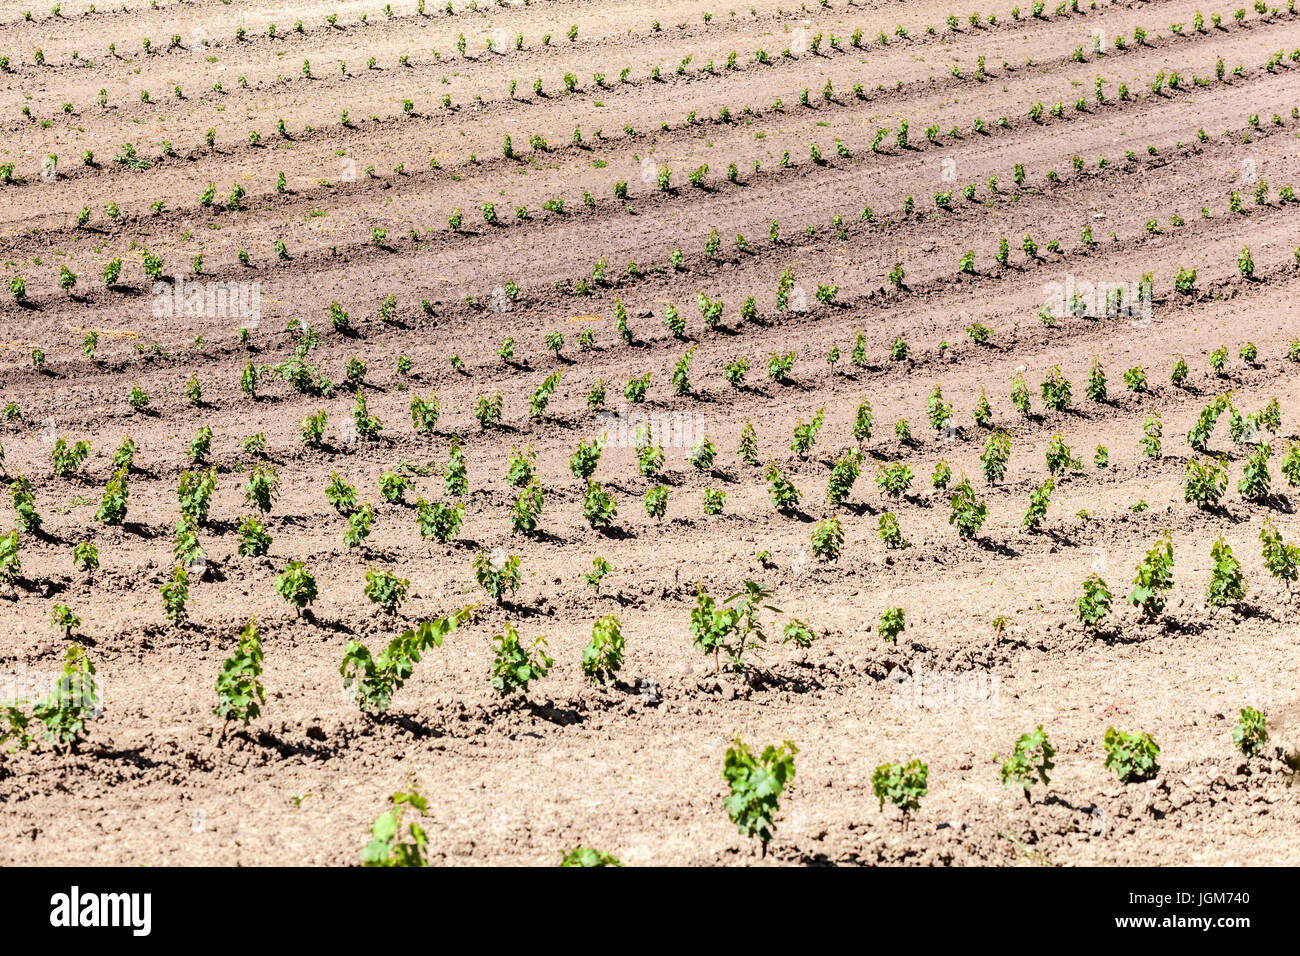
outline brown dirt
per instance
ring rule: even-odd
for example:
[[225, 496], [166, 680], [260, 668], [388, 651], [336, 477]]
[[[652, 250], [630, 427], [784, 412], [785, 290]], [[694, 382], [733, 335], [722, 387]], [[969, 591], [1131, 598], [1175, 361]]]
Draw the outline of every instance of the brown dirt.
[[[633, 864], [759, 863], [723, 810], [722, 754], [735, 735], [758, 747], [790, 738], [800, 749], [767, 862], [1300, 864], [1300, 811], [1284, 757], [1300, 744], [1300, 608], [1264, 567], [1257, 536], [1265, 519], [1300, 543], [1295, 495], [1278, 467], [1297, 430], [1297, 209], [1278, 190], [1300, 179], [1296, 79], [1300, 18], [1163, 0], [1013, 18], [1008, 3], [977, 30], [935, 1], [715, 8], [697, 3], [536, 2], [421, 16], [404, 0], [386, 22], [380, 4], [127, 3], [127, 12], [88, 13], [74, 0], [59, 19], [2, 14], [4, 161], [25, 182], [0, 185], [5, 272], [26, 278], [27, 303], [4, 299], [1, 400], [22, 410], [0, 428], [7, 473], [31, 478], [46, 533], [22, 536], [22, 578], [1, 603], [0, 671], [8, 679], [56, 674], [65, 648], [50, 609], [69, 604], [104, 685], [104, 709], [78, 754], [59, 755], [46, 743], [7, 758], [0, 773], [0, 863], [353, 864], [388, 796], [414, 779], [429, 799], [430, 855], [439, 862], [549, 864], [572, 845], [598, 846]], [[646, 413], [682, 418], [720, 450], [713, 474], [697, 474], [680, 443], [667, 449], [668, 516], [649, 519], [632, 448], [607, 447], [596, 474], [619, 502], [613, 533], [589, 528], [568, 456], [607, 425], [585, 403], [598, 378], [616, 412], [628, 378], [651, 372]], [[689, 617], [699, 586], [722, 598], [752, 577], [772, 589], [774, 603], [818, 632], [810, 650], [770, 644], [745, 680], [723, 676], [690, 644]], [[1188, 431], [1204, 404], [1227, 388], [1243, 414], [1280, 400], [1270, 499], [1252, 504], [1235, 490], [1247, 454], [1221, 421], [1209, 448], [1230, 462], [1223, 508], [1206, 513], [1183, 501]], [[424, 657], [382, 721], [358, 714], [337, 673], [349, 638], [378, 650], [403, 627], [483, 598], [471, 623]], [[166, 624], [158, 589], [171, 572], [177, 481], [201, 425], [211, 425], [218, 482], [186, 628]], [[245, 362], [271, 366], [292, 355], [299, 318], [322, 333], [310, 360], [336, 382], [349, 356], [368, 362], [363, 388], [382, 440], [348, 441], [352, 394], [312, 397], [266, 377], [255, 402], [238, 389]], [[470, 467], [466, 524], [452, 545], [420, 539], [413, 507], [384, 501], [378, 476], [402, 462], [435, 464], [407, 496], [437, 499], [452, 433], [462, 436]], [[159, 314], [141, 259], [145, 247], [190, 280], [259, 283], [261, 315], [248, 347], [237, 341], [238, 317]], [[251, 614], [263, 631], [267, 706], [246, 733], [222, 734], [212, 683]], [[1154, 276], [1151, 321], [1067, 317], [1048, 328], [1036, 318], [1050, 282], [1136, 282]], [[846, 539], [838, 562], [819, 562], [808, 550], [813, 523], [832, 516], [824, 488], [864, 398], [876, 412], [862, 474], [840, 514]], [[555, 668], [525, 694], [502, 702], [490, 687], [491, 639], [507, 622], [548, 639]], [[265, 522], [275, 542], [265, 559], [236, 553], [250, 435], [261, 432], [283, 491]], [[1058, 749], [1056, 771], [1032, 804], [1001, 786], [994, 758], [1041, 722]], [[1164, 528], [1173, 530], [1175, 586], [1160, 622], [1145, 625], [1124, 601], [1137, 563]], [[507, 460], [513, 447], [532, 447], [547, 494], [539, 534], [510, 535]], [[907, 828], [872, 795], [873, 768], [914, 757], [929, 763], [929, 794]], [[1109, 726], [1150, 732], [1162, 748], [1157, 779], [1123, 786], [1103, 765], [1102, 736]], [[973, 541], [959, 539], [930, 476], [941, 457], [987, 501], [989, 519]], [[593, 687], [579, 667], [595, 619], [619, 616], [627, 654], [618, 686]], [[778, 514], [760, 473], [735, 455], [745, 422], [804, 495], [800, 516]], [[139, 447], [125, 528], [94, 520], [116, 445], [129, 433]], [[351, 550], [323, 489], [335, 471], [377, 507], [371, 538]], [[1058, 483], [1039, 534], [1020, 524], [1057, 432], [1084, 462]], [[470, 562], [497, 549], [521, 557], [524, 586], [504, 608], [482, 597]], [[1229, 542], [1250, 585], [1239, 608], [1206, 608], [1212, 542]], [[971, 417], [982, 389], [1014, 448], [1005, 481], [988, 486], [978, 460], [987, 433]], [[1107, 628], [1093, 636], [1074, 619], [1081, 581], [1095, 569], [1117, 596]], [[310, 617], [299, 619], [272, 587], [288, 559], [305, 561], [321, 591]], [[409, 577], [412, 594], [395, 621], [378, 614], [362, 593], [368, 567]], [[1249, 762], [1233, 749], [1231, 729], [1247, 704], [1267, 712], [1272, 739]], [[875, 489], [876, 466], [900, 457], [917, 475], [908, 497], [892, 505]], [[906, 678], [920, 672], [978, 689], [917, 707]], [[93, 443], [80, 475], [53, 475], [53, 436]], [[1074, 385], [1071, 411], [1045, 412], [1038, 388], [1053, 365]], [[442, 403], [435, 436], [415, 436], [408, 410], [413, 391]], [[927, 398], [938, 383], [961, 429], [942, 439], [928, 426]], [[807, 461], [789, 451], [792, 429], [824, 407], [825, 425]], [[894, 509], [912, 547], [887, 553], [876, 534], [878, 514]], [[1163, 457], [1146, 459], [1137, 444], [1152, 409], [1164, 416]], [[504, 425], [482, 432], [472, 416], [479, 396], [504, 395]], [[543, 421], [529, 419], [528, 396], [553, 371], [564, 371]], [[303, 448], [299, 423], [320, 408], [329, 414], [325, 449]], [[885, 607], [904, 607], [908, 626], [896, 647], [873, 631]], [[72, 569], [71, 549], [95, 540], [103, 567], [91, 577]], [[804, 311], [775, 310], [777, 278], [789, 267]], [[723, 329], [703, 327], [696, 292], [725, 301]], [[766, 356], [796, 351], [792, 383], [768, 380]], [[1018, 371], [1032, 390], [1034, 416], [1019, 416], [1008, 397]], [[1110, 401], [1084, 396], [1094, 357], [1107, 369]], [[722, 366], [743, 354], [753, 363], [744, 390], [730, 388]], [[599, 554], [615, 568], [596, 595], [580, 578]], [[673, 394], [673, 366], [693, 346], [690, 395]], [[675, 341], [660, 321], [669, 301], [686, 317], [688, 342]], [[351, 313], [355, 338], [330, 329], [331, 301]], [[153, 165], [140, 171], [113, 161], [125, 141]], [[1143, 364], [1151, 391], [1127, 392], [1121, 373]], [[722, 515], [701, 513], [706, 486], [727, 491]], [[626, 305], [635, 344], [619, 342], [614, 303]], [[134, 414], [125, 399], [136, 384], [151, 396], [151, 413]], [[1172, 289], [1179, 266], [1197, 269], [1195, 295]], [[117, 288], [99, 278], [111, 257], [125, 262]], [[1153, 94], [1151, 79], [1174, 69], [1183, 83]], [[967, 339], [973, 321], [995, 330], [990, 347]], [[1177, 355], [1192, 368], [1183, 388], [1168, 381]], [[858, 331], [866, 333], [866, 366], [848, 361]], [[240, 212], [223, 208], [233, 183], [248, 190]], [[80, 277], [71, 297], [57, 285], [62, 264]], [[1231, 358], [1217, 377], [1207, 356], [1223, 343]], [[542, 344], [553, 329], [566, 338], [562, 361]], [[80, 351], [88, 329], [101, 331], [94, 361]], [[901, 335], [912, 356], [891, 362], [888, 344]], [[1243, 245], [1255, 258], [1253, 280], [1237, 271]], [[504, 336], [517, 342], [513, 365], [496, 357]], [[185, 401], [190, 376], [202, 383], [203, 405]], [[994, 262], [1000, 235], [1013, 249], [1007, 267]], [[59, 156], [54, 182], [40, 175], [46, 154]], [[672, 167], [672, 191], [655, 189], [661, 165]], [[913, 444], [893, 437], [898, 418], [911, 423]], [[896, 262], [907, 270], [902, 290], [885, 280]], [[1142, 25], [1146, 44], [1111, 45]], [[214, 182], [219, 212], [197, 202]], [[705, 189], [685, 178], [707, 162]], [[754, 295], [759, 321], [739, 319]], [[970, 248], [976, 274], [956, 270]]]

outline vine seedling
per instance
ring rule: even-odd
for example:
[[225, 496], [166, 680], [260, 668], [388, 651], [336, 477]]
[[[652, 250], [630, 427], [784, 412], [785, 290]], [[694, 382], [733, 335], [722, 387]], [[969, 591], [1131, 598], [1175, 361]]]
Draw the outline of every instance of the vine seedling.
[[386, 712], [394, 695], [412, 675], [414, 666], [431, 647], [441, 647], [445, 638], [467, 621], [478, 605], [470, 605], [444, 617], [420, 622], [416, 627], [404, 630], [375, 658], [366, 646], [354, 640], [348, 642], [340, 669], [344, 682], [344, 689], [352, 695], [363, 712], [380, 715]]
[[1040, 723], [1034, 732], [1020, 735], [1011, 756], [1001, 764], [1001, 777], [1004, 787], [1021, 786], [1027, 803], [1032, 803], [1031, 789], [1037, 780], [1047, 787], [1049, 780], [1048, 774], [1054, 767], [1053, 758], [1056, 752]]
[[362, 850], [362, 865], [366, 867], [422, 867], [426, 865], [424, 853], [428, 842], [425, 830], [416, 821], [406, 824], [406, 834], [402, 833], [406, 808], [413, 808], [422, 816], [426, 814], [427, 802], [413, 787], [410, 791], [392, 794], [392, 808], [379, 815], [372, 827], [372, 841]]
[[547, 639], [540, 635], [530, 644], [524, 647], [517, 631], [511, 624], [506, 623], [504, 632], [493, 636], [494, 656], [491, 672], [491, 685], [503, 698], [517, 690], [526, 693], [531, 682], [545, 676], [553, 664], [553, 659], [545, 653]]
[[232, 720], [242, 721], [245, 725], [260, 715], [260, 708], [265, 702], [265, 691], [261, 682], [263, 655], [259, 631], [253, 619], [249, 619], [240, 634], [236, 653], [224, 661], [215, 688], [219, 700], [213, 712], [225, 721], [223, 728]]
[[1160, 749], [1149, 734], [1120, 731], [1111, 726], [1106, 731], [1103, 742], [1106, 753], [1105, 768], [1114, 771], [1122, 783], [1138, 782], [1150, 779], [1160, 770], [1157, 761]]
[[99, 688], [95, 677], [96, 669], [80, 645], [74, 644], [67, 649], [62, 675], [49, 695], [33, 707], [33, 717], [43, 724], [45, 738], [74, 753], [78, 744], [84, 736], [87, 722], [99, 716], [100, 708]]
[[775, 817], [780, 808], [780, 799], [795, 774], [794, 758], [799, 749], [788, 739], [779, 746], [767, 746], [758, 756], [737, 736], [724, 755], [722, 776], [730, 791], [724, 802], [729, 816], [743, 837], [758, 837], [763, 857], [775, 827]]
[[883, 804], [887, 799], [903, 812], [903, 825], [906, 826], [911, 814], [920, 809], [920, 801], [927, 793], [928, 766], [916, 758], [905, 764], [882, 764], [875, 769], [872, 778], [873, 793], [878, 797], [880, 811], [883, 812]]

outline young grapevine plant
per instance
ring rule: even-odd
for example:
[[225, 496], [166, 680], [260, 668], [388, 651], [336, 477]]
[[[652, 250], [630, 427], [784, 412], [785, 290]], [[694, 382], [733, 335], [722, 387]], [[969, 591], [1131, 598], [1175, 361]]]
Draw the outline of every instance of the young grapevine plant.
[[33, 706], [33, 717], [43, 725], [45, 737], [59, 746], [74, 752], [85, 735], [87, 722], [99, 716], [100, 710], [99, 686], [95, 677], [96, 669], [80, 644], [73, 644], [67, 650], [62, 674], [49, 696]]
[[394, 695], [410, 677], [416, 664], [431, 647], [441, 647], [445, 638], [467, 621], [477, 605], [470, 605], [441, 618], [423, 621], [394, 638], [378, 656], [373, 656], [366, 646], [354, 640], [348, 642], [339, 672], [344, 677], [344, 689], [353, 696], [361, 710], [370, 714], [382, 714], [386, 712]]
[[872, 778], [873, 793], [877, 796], [882, 813], [885, 800], [889, 801], [902, 811], [905, 823], [920, 807], [920, 800], [927, 794], [928, 765], [916, 758], [905, 764], [882, 764], [875, 769]]
[[1160, 770], [1157, 760], [1160, 750], [1150, 734], [1121, 731], [1111, 727], [1106, 731], [1103, 742], [1106, 755], [1104, 765], [1106, 769], [1114, 771], [1122, 783], [1138, 782], [1150, 779]]
[[[414, 788], [407, 792], [396, 793], [391, 797], [392, 807], [378, 817], [372, 826], [372, 841], [362, 850], [362, 866], [367, 867], [422, 867], [426, 865], [425, 852], [428, 840], [426, 831], [416, 822], [405, 823], [404, 815], [408, 808], [414, 809], [421, 816], [425, 815], [428, 803]], [[407, 830], [403, 834], [404, 823]]]
[[595, 682], [603, 684], [608, 679], [613, 679], [622, 666], [624, 646], [624, 639], [618, 618], [613, 615], [606, 615], [595, 622], [592, 633], [592, 640], [584, 650], [581, 665], [583, 674]]
[[1023, 734], [1017, 739], [1012, 755], [1001, 764], [1001, 779], [1004, 787], [1021, 786], [1027, 802], [1032, 802], [1031, 789], [1037, 782], [1047, 787], [1049, 780], [1049, 773], [1055, 766], [1053, 761], [1056, 751], [1049, 741], [1041, 723], [1032, 733]]
[[1168, 592], [1173, 586], [1172, 572], [1174, 557], [1172, 541], [1169, 532], [1165, 532], [1146, 554], [1138, 567], [1134, 582], [1135, 587], [1128, 597], [1128, 603], [1140, 608], [1144, 621], [1154, 622], [1164, 610]]
[[722, 776], [730, 789], [723, 806], [743, 837], [759, 839], [763, 856], [775, 828], [775, 818], [780, 808], [780, 799], [795, 774], [794, 758], [799, 749], [787, 739], [779, 746], [768, 746], [757, 756], [738, 736], [728, 748], [724, 757]]
[[236, 653], [224, 661], [215, 686], [218, 700], [214, 713], [228, 724], [232, 720], [242, 721], [245, 725], [259, 716], [261, 707], [265, 702], [265, 691], [261, 682], [263, 655], [259, 629], [251, 618], [240, 633]]
[[544, 652], [547, 642], [545, 636], [539, 636], [530, 644], [526, 646], [521, 642], [518, 632], [511, 624], [506, 623], [504, 633], [495, 635], [492, 639], [495, 653], [491, 673], [491, 686], [504, 698], [517, 690], [526, 693], [531, 682], [545, 676], [553, 664], [553, 659]]

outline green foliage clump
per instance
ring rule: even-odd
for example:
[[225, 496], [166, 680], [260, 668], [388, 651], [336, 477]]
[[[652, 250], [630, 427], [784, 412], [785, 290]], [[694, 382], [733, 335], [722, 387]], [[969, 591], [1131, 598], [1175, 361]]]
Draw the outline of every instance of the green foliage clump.
[[366, 575], [365, 596], [389, 615], [395, 614], [405, 599], [409, 590], [409, 579], [400, 578], [388, 570], [377, 571], [368, 568]]
[[1228, 477], [1226, 468], [1221, 464], [1213, 460], [1199, 461], [1195, 459], [1188, 459], [1185, 476], [1185, 501], [1196, 504], [1200, 509], [1209, 509], [1217, 506], [1227, 486]]
[[526, 693], [530, 682], [545, 676], [553, 665], [553, 659], [545, 654], [546, 638], [540, 635], [528, 646], [523, 645], [515, 628], [507, 622], [504, 633], [494, 635], [493, 640], [495, 654], [491, 675], [491, 685], [503, 698], [518, 690]]
[[1150, 734], [1120, 731], [1110, 726], [1106, 731], [1103, 742], [1106, 753], [1104, 765], [1106, 769], [1114, 771], [1122, 783], [1138, 782], [1150, 779], [1160, 770], [1157, 760], [1160, 750]]
[[261, 707], [265, 702], [265, 691], [260, 680], [262, 672], [263, 654], [259, 631], [253, 619], [249, 619], [240, 634], [236, 653], [224, 661], [215, 686], [218, 702], [213, 713], [225, 721], [240, 720], [246, 725], [259, 716]]
[[1151, 622], [1157, 619], [1165, 607], [1168, 592], [1173, 586], [1172, 570], [1174, 558], [1172, 542], [1169, 532], [1165, 532], [1144, 557], [1138, 567], [1134, 582], [1135, 587], [1127, 599], [1129, 603], [1139, 608], [1145, 621]]
[[[757, 582], [747, 579], [740, 590], [718, 604], [702, 585], [697, 594], [697, 606], [692, 610], [690, 630], [694, 647], [704, 653], [714, 655], [716, 662], [725, 653], [730, 671], [742, 674], [747, 666], [746, 654], [757, 646], [766, 644], [768, 637], [761, 616], [763, 610], [779, 615], [782, 610], [764, 602], [770, 601], [772, 592]], [[783, 642], [790, 641], [800, 642], [804, 635], [797, 630], [791, 632], [787, 627]]]
[[366, 646], [354, 640], [348, 642], [340, 669], [345, 689], [351, 693], [362, 710], [368, 713], [385, 713], [394, 695], [412, 675], [414, 666], [431, 647], [441, 647], [444, 639], [468, 620], [476, 605], [470, 605], [444, 617], [420, 622], [416, 627], [404, 630], [375, 658]]
[[511, 555], [503, 560], [497, 560], [489, 556], [487, 552], [481, 551], [476, 555], [473, 564], [473, 570], [477, 583], [495, 601], [501, 603], [503, 597], [515, 593], [521, 583], [520, 560], [517, 555]]
[[564, 853], [559, 867], [623, 867], [624, 865], [618, 858], [606, 852], [587, 847], [579, 846]]
[[952, 510], [948, 523], [956, 526], [960, 537], [964, 539], [974, 538], [987, 518], [987, 503], [978, 499], [968, 479], [963, 478], [955, 487], [950, 500]]
[[1279, 579], [1288, 587], [1300, 577], [1300, 546], [1286, 544], [1270, 519], [1266, 519], [1259, 535], [1262, 546], [1262, 554], [1265, 566], [1271, 575]]
[[1252, 707], [1245, 707], [1240, 710], [1238, 722], [1232, 732], [1233, 742], [1245, 756], [1251, 757], [1260, 751], [1268, 739], [1267, 722], [1264, 714]]
[[873, 793], [877, 796], [881, 812], [887, 799], [903, 812], [905, 820], [920, 808], [920, 800], [927, 794], [928, 765], [916, 758], [905, 764], [882, 764], [875, 769], [872, 778]]
[[1031, 789], [1035, 782], [1040, 782], [1046, 787], [1049, 782], [1048, 774], [1054, 767], [1055, 748], [1050, 743], [1041, 723], [1032, 733], [1023, 734], [1017, 739], [1012, 755], [1001, 764], [1001, 779], [1005, 788], [1015, 785], [1022, 787], [1027, 802], [1032, 802]]
[[449, 542], [458, 532], [464, 519], [464, 506], [461, 502], [451, 505], [437, 501], [430, 503], [421, 498], [416, 503], [419, 529], [422, 538], [432, 537], [441, 543]]
[[292, 560], [287, 563], [283, 572], [275, 578], [274, 586], [276, 593], [297, 610], [300, 615], [317, 598], [317, 587], [315, 579], [306, 569], [303, 562]]
[[97, 718], [100, 712], [99, 686], [95, 678], [96, 670], [82, 646], [74, 644], [67, 649], [62, 675], [49, 695], [33, 707], [33, 717], [43, 725], [46, 739], [75, 752], [79, 742], [84, 738], [88, 721]]
[[407, 792], [392, 794], [392, 808], [379, 815], [372, 827], [372, 841], [362, 850], [362, 865], [366, 867], [422, 867], [426, 865], [424, 853], [427, 846], [427, 833], [417, 822], [407, 824], [407, 840], [402, 839], [405, 810], [409, 807], [416, 810], [422, 816], [426, 814], [427, 802], [414, 788]]
[[1054, 479], [1050, 477], [1030, 493], [1030, 506], [1024, 514], [1022, 524], [1031, 531], [1037, 531], [1046, 515], [1051, 494], [1054, 489]]
[[896, 643], [898, 637], [903, 631], [905, 627], [905, 611], [900, 607], [887, 607], [881, 616], [877, 630], [882, 639], [891, 643]]
[[1094, 572], [1082, 584], [1082, 594], [1076, 604], [1078, 620], [1087, 628], [1093, 628], [1110, 612], [1112, 595], [1103, 579]]
[[1233, 605], [1243, 600], [1246, 592], [1246, 586], [1240, 563], [1233, 555], [1230, 546], [1220, 537], [1211, 547], [1212, 573], [1206, 596], [1207, 604], [1218, 608]]
[[722, 775], [729, 788], [729, 795], [723, 800], [729, 816], [743, 837], [758, 837], [764, 855], [772, 837], [781, 797], [795, 774], [794, 758], [799, 750], [788, 739], [779, 746], [767, 746], [758, 756], [737, 736], [725, 753]]
[[838, 516], [832, 516], [814, 527], [811, 537], [811, 549], [814, 556], [820, 560], [835, 561], [839, 558], [845, 537], [842, 525]]
[[189, 596], [189, 574], [183, 566], [174, 567], [172, 576], [160, 588], [164, 609], [164, 614], [169, 623], [176, 627], [184, 626], [188, 619], [187, 604]]
[[619, 620], [615, 615], [606, 615], [596, 621], [593, 626], [592, 639], [584, 650], [581, 665], [583, 674], [598, 683], [605, 683], [607, 678], [613, 678], [621, 668], [623, 659], [624, 641]]

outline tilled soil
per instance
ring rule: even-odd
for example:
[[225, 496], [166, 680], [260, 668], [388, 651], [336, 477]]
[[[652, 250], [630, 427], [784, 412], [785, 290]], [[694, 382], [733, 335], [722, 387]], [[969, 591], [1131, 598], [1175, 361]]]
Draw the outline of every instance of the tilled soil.
[[[721, 8], [690, 2], [599, 4], [576, 0], [443, 9], [357, 4], [129, 3], [123, 11], [2, 14], [4, 132], [0, 224], [6, 273], [27, 287], [3, 302], [3, 468], [31, 480], [43, 530], [21, 534], [21, 574], [0, 596], [0, 696], [42, 696], [67, 648], [50, 615], [66, 603], [103, 687], [103, 711], [73, 754], [43, 742], [0, 759], [0, 862], [23, 864], [354, 864], [390, 794], [414, 784], [427, 797], [430, 858], [454, 864], [552, 864], [577, 844], [601, 848], [629, 864], [1297, 864], [1300, 616], [1293, 589], [1267, 573], [1258, 536], [1266, 521], [1300, 544], [1300, 520], [1282, 463], [1297, 437], [1300, 208], [1282, 189], [1300, 179], [1300, 17], [1161, 0], [967, 16], [930, 1]], [[404, 629], [477, 601], [471, 620], [421, 660], [382, 718], [360, 714], [338, 671], [350, 639], [377, 652]], [[740, 836], [724, 810], [723, 754], [736, 736], [757, 749], [789, 739], [800, 751], [767, 854]], [[689, 618], [701, 587], [721, 600], [749, 578], [772, 590], [768, 637], [741, 678], [692, 647]], [[172, 576], [178, 482], [204, 424], [218, 480], [184, 627], [168, 624], [158, 588]], [[1206, 510], [1184, 500], [1189, 431], [1205, 405], [1227, 391], [1242, 416], [1279, 401], [1281, 428], [1232, 440], [1225, 412], [1208, 446], [1230, 473], [1220, 506]], [[213, 716], [215, 678], [250, 616], [262, 631], [266, 706], [246, 729]], [[555, 666], [525, 692], [501, 698], [490, 685], [494, 637], [510, 623], [528, 643], [544, 634]], [[420, 537], [415, 500], [441, 500], [453, 435], [469, 463], [464, 526], [448, 545]], [[1173, 532], [1174, 586], [1156, 623], [1125, 603], [1138, 562], [1165, 529]], [[1025, 796], [1000, 784], [999, 761], [1040, 723], [1058, 751], [1050, 783]], [[248, 472], [269, 463], [280, 476], [264, 558], [237, 553]], [[1161, 748], [1155, 779], [1123, 785], [1103, 764], [1109, 727], [1150, 733]], [[929, 764], [928, 792], [910, 821], [872, 794], [875, 767], [916, 758]], [[569, 456], [602, 433], [610, 436], [594, 476], [618, 501], [612, 528], [592, 529]], [[1042, 320], [1058, 288], [1138, 287], [1151, 274], [1150, 311], [1108, 316], [1104, 299]], [[546, 499], [537, 531], [512, 535], [509, 458], [531, 450]], [[336, 388], [310, 395], [267, 372], [250, 398], [240, 375], [292, 359], [304, 322], [320, 335], [306, 359]], [[595, 686], [579, 667], [595, 620], [618, 617], [627, 645], [617, 680]], [[736, 453], [745, 424], [803, 496], [793, 514], [776, 511], [763, 473]], [[376, 509], [371, 535], [353, 548], [324, 490], [335, 473]], [[1222, 538], [1240, 562], [1249, 592], [1232, 607], [1208, 606], [1212, 543]], [[137, 445], [125, 525], [94, 518], [125, 435]], [[500, 604], [483, 594], [471, 568], [476, 554], [519, 556], [523, 586]], [[1021, 523], [1057, 434], [1080, 461], [1058, 477], [1040, 529]], [[664, 428], [665, 466], [654, 482], [640, 475], [632, 439], [640, 414]], [[989, 510], [973, 540], [951, 525], [950, 489], [965, 475]], [[288, 560], [305, 562], [320, 596], [300, 617], [273, 587]], [[1103, 576], [1116, 600], [1101, 628], [1084, 630], [1075, 605], [1090, 572]], [[390, 618], [363, 595], [368, 569], [409, 578], [409, 600]], [[177, 303], [225, 283], [257, 293], [257, 316]], [[1233, 747], [1232, 730], [1247, 705], [1268, 715], [1270, 741], [1250, 760]], [[1270, 442], [1270, 495], [1247, 501], [1237, 485], [1258, 439]], [[859, 447], [863, 472], [840, 508], [825, 499], [831, 466]], [[366, 362], [359, 389], [383, 429], [375, 442], [356, 435], [350, 358]], [[979, 456], [995, 430], [1012, 441], [1007, 475], [989, 484]], [[90, 441], [90, 457], [74, 476], [53, 473], [55, 439]], [[837, 561], [813, 554], [813, 527], [838, 514], [846, 537]], [[912, 488], [896, 501], [876, 488], [878, 468], [898, 460], [913, 469]], [[1069, 410], [1047, 410], [1039, 388], [1055, 367], [1073, 386]], [[824, 424], [806, 458], [790, 448], [794, 429], [824, 408]], [[412, 396], [439, 399], [434, 434], [415, 434]], [[402, 503], [381, 496], [380, 474], [405, 467], [413, 480]], [[907, 629], [889, 644], [874, 629], [886, 607], [904, 608]], [[891, 510], [911, 546], [886, 550], [876, 529]], [[935, 432], [927, 418], [936, 385], [958, 426]], [[543, 415], [530, 415], [529, 397], [553, 372], [562, 374]], [[811, 648], [778, 643], [791, 618], [817, 633]], [[641, 502], [656, 483], [669, 488], [666, 516], [651, 519]], [[501, 393], [501, 424], [480, 428], [477, 402]], [[696, 469], [687, 452], [706, 436], [718, 449], [712, 468]], [[302, 421], [327, 412], [322, 447], [302, 444]], [[1164, 428], [1159, 458], [1138, 445], [1154, 412]], [[96, 543], [100, 569], [74, 570], [74, 545]], [[703, 323], [697, 295], [725, 302], [720, 327]], [[595, 591], [582, 580], [598, 554], [614, 568]], [[787, 382], [768, 377], [769, 358], [794, 351]], [[648, 371], [646, 401], [629, 406], [623, 388]], [[1106, 400], [1086, 394], [1094, 362], [1106, 370]], [[861, 401], [875, 415], [870, 437], [852, 434]], [[727, 492], [721, 514], [703, 513], [705, 488]], [[736, 388], [723, 368], [743, 355], [752, 367]], [[181, 287], [145, 275], [145, 249]], [[1032, 397], [1028, 416], [1011, 403], [1017, 375]], [[689, 386], [678, 394], [672, 374], [689, 351]], [[350, 314], [351, 334], [330, 325], [331, 302]], [[664, 327], [669, 304], [687, 321], [682, 337]], [[930, 485], [941, 459], [954, 473], [947, 490]], [[1128, 389], [1123, 373], [1142, 367], [1147, 390]], [[1189, 292], [1174, 288], [1178, 269], [1197, 270]], [[5, 494], [0, 533], [19, 521]], [[982, 392], [993, 419], [973, 419]]]

